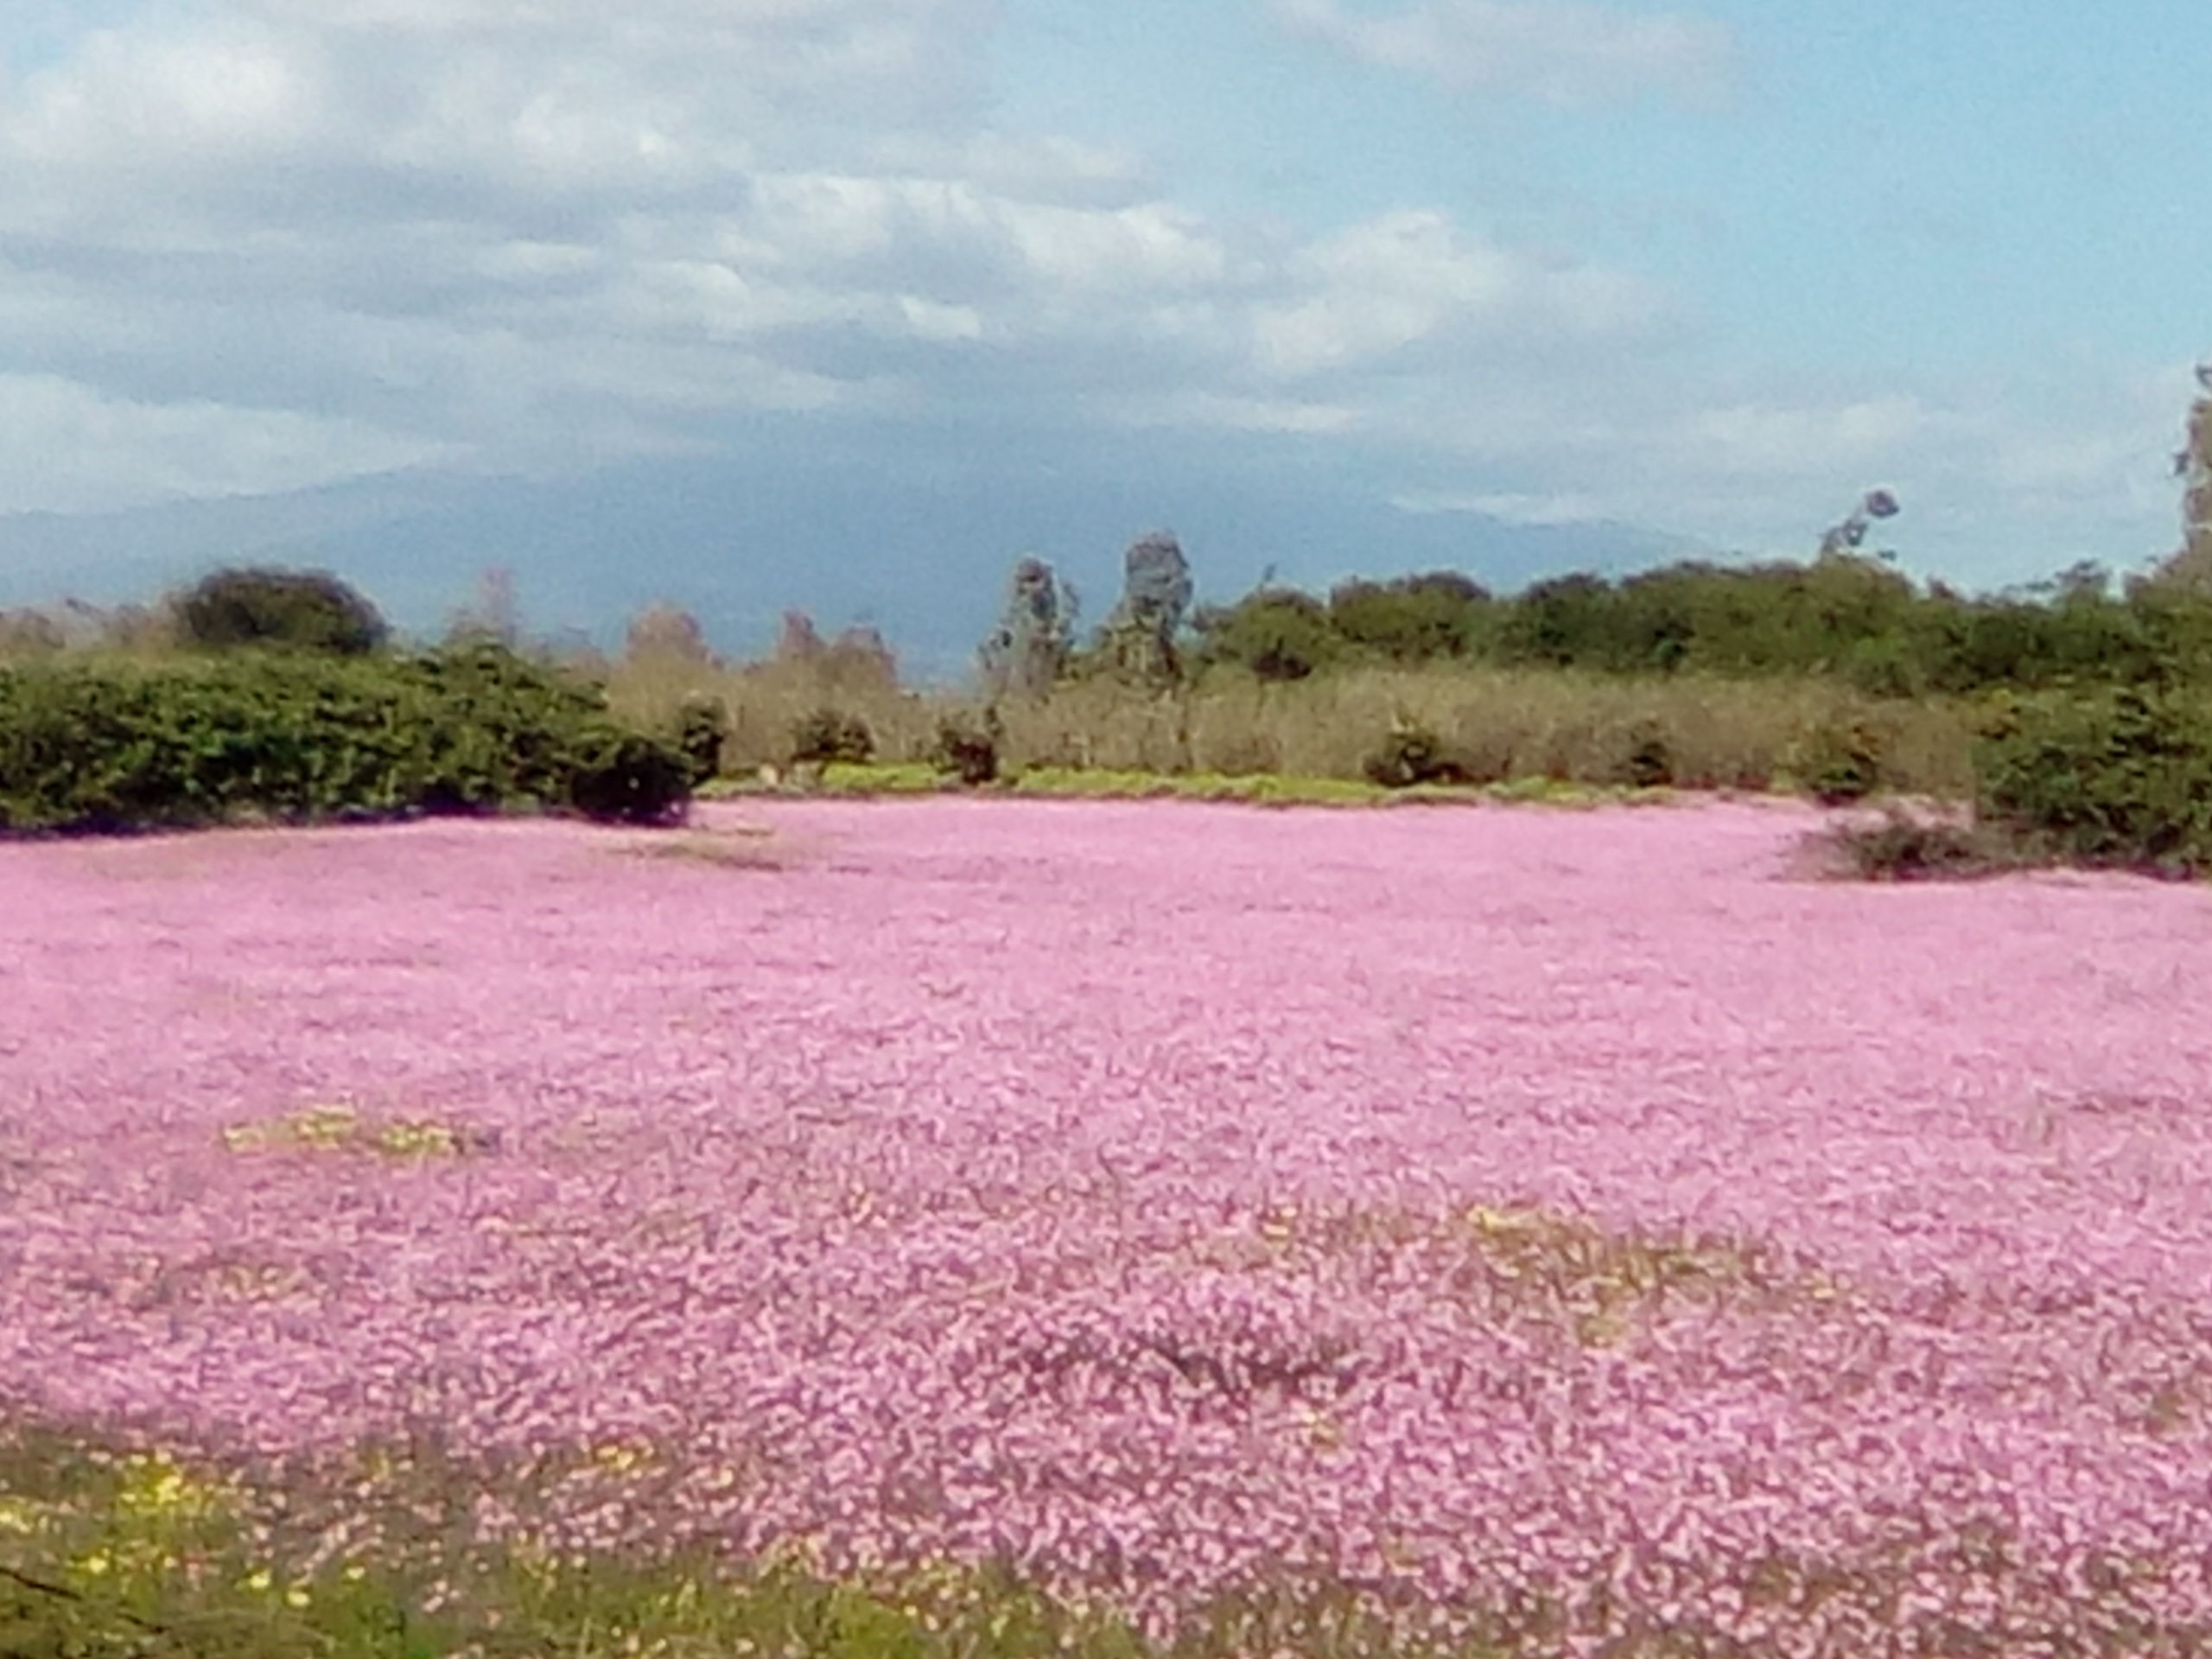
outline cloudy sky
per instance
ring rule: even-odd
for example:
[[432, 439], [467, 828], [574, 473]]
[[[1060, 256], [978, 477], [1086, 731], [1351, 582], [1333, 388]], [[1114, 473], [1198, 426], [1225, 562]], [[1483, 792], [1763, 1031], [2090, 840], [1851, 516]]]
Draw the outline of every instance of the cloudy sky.
[[1120, 546], [1155, 525], [1176, 529], [1217, 597], [1274, 567], [1303, 582], [1454, 559], [1503, 587], [1553, 568], [1675, 555], [1799, 556], [1868, 486], [1891, 487], [1906, 509], [1885, 531], [1908, 569], [1980, 588], [2033, 579], [2085, 556], [2135, 569], [2177, 540], [2169, 461], [2212, 328], [2212, 222], [2202, 182], [2212, 9], [2199, 0], [2122, 0], [2101, 10], [2047, 0], [54, 0], [0, 1], [0, 603], [116, 591], [234, 555], [340, 563], [406, 614], [461, 601], [482, 566], [509, 565], [537, 620], [588, 626], [601, 609], [673, 597], [735, 640], [790, 602], [926, 637], [966, 627], [1014, 555], [1035, 550], [1108, 590]]

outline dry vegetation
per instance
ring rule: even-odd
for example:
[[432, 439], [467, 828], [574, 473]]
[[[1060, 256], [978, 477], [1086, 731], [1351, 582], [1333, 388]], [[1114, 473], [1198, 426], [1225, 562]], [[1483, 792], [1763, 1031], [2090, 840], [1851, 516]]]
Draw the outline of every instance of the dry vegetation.
[[[1064, 682], [1048, 699], [1007, 699], [997, 754], [1003, 776], [1044, 769], [1130, 774], [1356, 780], [1395, 728], [1424, 728], [1472, 784], [1550, 779], [1603, 787], [1663, 782], [1682, 788], [1756, 791], [1812, 787], [1840, 760], [1859, 765], [1870, 784], [1891, 793], [1961, 798], [1972, 793], [1972, 708], [1962, 699], [1878, 697], [1823, 675], [1636, 675], [1453, 662], [1422, 666], [1340, 664], [1300, 681], [1266, 681], [1237, 666], [1217, 665], [1179, 690], [1164, 693], [1103, 676]], [[574, 646], [554, 653], [607, 683], [617, 715], [656, 729], [673, 729], [688, 700], [718, 701], [729, 716], [721, 767], [733, 778], [789, 763], [798, 723], [827, 710], [865, 722], [877, 761], [913, 766], [932, 760], [946, 720], [975, 721], [981, 705], [962, 690], [902, 687], [892, 654], [868, 629], [824, 639], [795, 613], [770, 657], [754, 663], [724, 660], [709, 647], [696, 619], [671, 607], [653, 607], [632, 620], [622, 652], [611, 657]], [[56, 654], [159, 659], [181, 648], [162, 607], [0, 613], [0, 663]], [[509, 604], [487, 602], [455, 618], [454, 627], [519, 642]], [[1638, 764], [1662, 754], [1667, 776], [1654, 779]]]
[[[1885, 788], [1904, 793], [1962, 797], [1972, 790], [1971, 734], [1965, 710], [1953, 702], [1878, 700], [1834, 683], [1808, 679], [1630, 678], [1554, 671], [1440, 666], [1419, 669], [1351, 668], [1290, 683], [1269, 683], [1234, 671], [1217, 671], [1183, 692], [1165, 696], [1102, 679], [1064, 684], [1049, 700], [1005, 704], [1001, 760], [1011, 770], [1043, 766], [1135, 772], [1353, 779], [1397, 721], [1431, 729], [1476, 781], [1547, 777], [1596, 784], [1624, 783], [1637, 746], [1656, 736], [1679, 786], [1757, 791], [1806, 780], [1827, 750], [1852, 740], [1872, 741]], [[879, 760], [897, 763], [927, 760], [943, 718], [973, 709], [957, 692], [907, 690], [857, 655], [725, 665], [703, 652], [631, 650], [607, 669], [618, 712], [652, 724], [673, 719], [686, 696], [718, 697], [731, 714], [724, 769], [739, 774], [786, 760], [794, 724], [823, 708], [860, 716], [872, 731]]]

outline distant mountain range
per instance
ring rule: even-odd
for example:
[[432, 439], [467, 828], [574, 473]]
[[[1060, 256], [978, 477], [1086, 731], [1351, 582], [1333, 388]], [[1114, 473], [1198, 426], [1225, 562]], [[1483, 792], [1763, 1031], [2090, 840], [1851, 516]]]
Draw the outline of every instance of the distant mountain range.
[[1026, 552], [1049, 559], [1081, 594], [1087, 621], [1101, 620], [1119, 591], [1121, 550], [1144, 531], [1172, 529], [1190, 556], [1202, 600], [1232, 600], [1271, 570], [1278, 581], [1319, 588], [1345, 576], [1456, 568], [1500, 592], [1571, 569], [1616, 574], [1711, 550], [1624, 525], [1521, 525], [1473, 513], [1401, 512], [1319, 472], [1233, 466], [1203, 472], [1152, 465], [1142, 476], [1103, 465], [1044, 468], [1010, 480], [993, 468], [906, 456], [889, 467], [858, 457], [785, 454], [750, 462], [693, 456], [632, 461], [570, 480], [397, 474], [288, 495], [185, 503], [95, 516], [16, 515], [0, 518], [0, 604], [143, 600], [226, 562], [329, 567], [372, 596], [403, 630], [433, 632], [472, 596], [487, 568], [511, 569], [529, 629], [615, 643], [627, 616], [658, 600], [692, 612], [720, 649], [745, 654], [766, 648], [785, 609], [805, 609], [826, 632], [858, 622], [879, 626], [909, 670], [926, 677], [959, 673], [997, 613], [1009, 567]]

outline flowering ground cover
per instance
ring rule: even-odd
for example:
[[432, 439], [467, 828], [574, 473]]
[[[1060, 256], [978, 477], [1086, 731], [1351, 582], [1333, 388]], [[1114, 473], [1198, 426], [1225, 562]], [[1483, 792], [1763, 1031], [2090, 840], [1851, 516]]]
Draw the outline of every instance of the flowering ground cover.
[[[1231, 1607], [1305, 1609], [1268, 1627], [1292, 1647], [1325, 1616], [1491, 1653], [2203, 1652], [2212, 1631], [2212, 893], [2113, 877], [2027, 875], [1961, 888], [1809, 881], [1792, 849], [1815, 816], [1770, 804], [1624, 810], [1276, 811], [1186, 804], [930, 801], [715, 806], [673, 837], [511, 822], [0, 847], [0, 1416], [133, 1440], [138, 1508], [189, 1507], [198, 1457], [365, 1493], [404, 1446], [465, 1472], [470, 1535], [560, 1558], [669, 1544], [912, 1590], [982, 1571], [1166, 1639]], [[372, 1559], [384, 1540], [325, 1507], [293, 1594]], [[0, 1548], [42, 1524], [29, 1491], [0, 1497]]]

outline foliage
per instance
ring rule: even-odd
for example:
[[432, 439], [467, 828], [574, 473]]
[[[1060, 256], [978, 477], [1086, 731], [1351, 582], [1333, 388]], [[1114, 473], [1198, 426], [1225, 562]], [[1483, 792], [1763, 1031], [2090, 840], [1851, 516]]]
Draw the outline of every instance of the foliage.
[[[1643, 734], [1656, 736], [1675, 788], [1763, 790], [1793, 765], [1805, 733], [1828, 723], [1867, 720], [1883, 734], [1883, 787], [1903, 793], [1967, 798], [1973, 789], [1971, 707], [1949, 696], [1884, 703], [1831, 678], [1752, 679], [1689, 672], [1637, 680], [1586, 672], [1499, 669], [1475, 662], [1413, 666], [1349, 663], [1297, 682], [1264, 681], [1243, 669], [1219, 665], [1196, 677], [1173, 700], [1105, 675], [1063, 681], [1048, 698], [1009, 697], [997, 703], [1000, 775], [1013, 778], [1045, 767], [1146, 774], [1275, 774], [1365, 785], [1363, 765], [1400, 712], [1429, 727], [1476, 784], [1541, 776], [1600, 789], [1656, 786], [1653, 772], [1630, 766]], [[871, 693], [821, 689], [802, 671], [739, 664], [678, 681], [652, 664], [615, 664], [608, 679], [614, 706], [645, 730], [672, 730], [685, 693], [719, 697], [732, 714], [725, 775], [748, 778], [765, 766], [789, 769], [793, 724], [830, 707], [866, 721], [874, 741], [874, 760], [936, 775], [942, 721], [976, 720], [979, 703], [972, 691], [932, 689]]]
[[348, 656], [367, 654], [384, 645], [390, 630], [372, 603], [341, 579], [326, 571], [298, 571], [264, 567], [239, 567], [215, 570], [173, 599], [172, 610], [181, 638], [187, 644], [210, 651], [264, 645]]
[[1401, 715], [1393, 723], [1381, 746], [1363, 760], [1363, 770], [1369, 780], [1385, 788], [1402, 789], [1427, 784], [1465, 782], [1465, 769], [1447, 757], [1441, 740], [1429, 728]]
[[1861, 800], [1882, 786], [1884, 769], [1882, 734], [1871, 721], [1862, 719], [1844, 719], [1822, 724], [1808, 735], [1799, 748], [1796, 770], [1802, 784], [1821, 805], [1833, 807]]
[[695, 788], [715, 778], [721, 770], [723, 751], [732, 732], [729, 708], [721, 698], [694, 693], [683, 698], [678, 710], [675, 745], [685, 759], [689, 782]]
[[582, 749], [596, 746], [605, 702], [598, 689], [484, 639], [420, 654], [398, 666], [400, 685], [414, 691], [421, 712], [406, 728], [429, 763], [410, 802], [434, 810], [488, 810], [511, 804], [555, 804], [565, 800]]
[[1934, 582], [1923, 590], [1899, 571], [1857, 553], [1831, 551], [1810, 562], [1732, 566], [1684, 561], [1617, 580], [1583, 572], [1538, 581], [1516, 595], [1495, 599], [1466, 577], [1450, 572], [1338, 584], [1325, 603], [1294, 588], [1265, 586], [1231, 605], [1205, 608], [1197, 619], [1207, 663], [1231, 663], [1279, 682], [1377, 661], [1409, 666], [1464, 662], [1535, 669], [1572, 669], [1611, 675], [1833, 677], [1870, 695], [1902, 699], [2007, 687], [2024, 690], [2212, 676], [2212, 587], [2168, 577], [2133, 582], [2117, 594], [2107, 571], [2086, 562], [2020, 590], [1970, 599]]
[[2202, 698], [2148, 687], [2005, 699], [1995, 708], [1985, 728], [1978, 763], [1979, 817], [2068, 861], [2170, 874], [2196, 873], [2212, 867], [2212, 715]]
[[1847, 872], [1861, 880], [1903, 882], [1977, 879], [2007, 873], [2031, 861], [2017, 838], [1989, 826], [1909, 812], [1893, 805], [1876, 823], [1840, 824], [1824, 832], [1823, 840], [1840, 855]]
[[[613, 725], [598, 690], [483, 639], [404, 657], [351, 659], [277, 652], [137, 662], [67, 658], [0, 670], [0, 828], [18, 831], [112, 831], [213, 824], [250, 816], [296, 821], [537, 806], [654, 819], [678, 813], [688, 790], [680, 754]], [[680, 772], [672, 794], [663, 774], [662, 753]]]
[[1636, 789], [1668, 788], [1676, 781], [1673, 753], [1662, 726], [1656, 721], [1647, 718], [1637, 720], [1628, 733], [1628, 747], [1621, 766], [1621, 781]]
[[825, 707], [802, 717], [793, 723], [788, 751], [788, 760], [794, 765], [868, 762], [874, 754], [874, 739], [868, 722], [860, 716]]
[[620, 729], [609, 724], [594, 724], [582, 735], [569, 779], [568, 803], [592, 820], [650, 825], [671, 824], [683, 817], [692, 787], [692, 765], [682, 750], [651, 734]]
[[[15, 1659], [405, 1659], [466, 1652], [516, 1659], [553, 1652], [583, 1659], [794, 1650], [839, 1659], [1015, 1658], [1042, 1651], [1128, 1659], [1137, 1651], [1125, 1620], [1072, 1608], [1007, 1575], [973, 1568], [906, 1573], [874, 1583], [830, 1579], [789, 1561], [734, 1564], [701, 1548], [550, 1550], [528, 1535], [499, 1540], [474, 1535], [469, 1503], [496, 1480], [498, 1502], [534, 1510], [546, 1503], [546, 1471], [470, 1467], [429, 1442], [359, 1456], [352, 1490], [333, 1492], [327, 1474], [289, 1477], [250, 1459], [185, 1458], [114, 1440], [0, 1427], [0, 1651]], [[601, 1478], [620, 1457], [573, 1455], [569, 1474]], [[318, 1539], [306, 1516], [327, 1522]]]
[[1586, 665], [1611, 668], [1635, 665], [1624, 660], [1617, 636], [1623, 632], [1610, 585], [1603, 577], [1580, 573], [1535, 583], [1516, 600], [1499, 629], [1500, 656], [1508, 662], [1552, 667]]
[[1124, 550], [1125, 577], [1122, 597], [1102, 628], [1092, 654], [1096, 664], [1125, 679], [1157, 688], [1179, 683], [1184, 672], [1177, 641], [1192, 597], [1193, 587], [1187, 561], [1175, 537], [1160, 531], [1139, 537]]
[[981, 721], [949, 715], [940, 721], [931, 760], [938, 771], [957, 778], [963, 785], [976, 787], [995, 782], [1000, 775], [999, 744], [1003, 732], [995, 708], [987, 710]]
[[1229, 607], [1202, 607], [1194, 619], [1205, 663], [1236, 664], [1267, 682], [1302, 680], [1338, 660], [1344, 649], [1341, 637], [1331, 627], [1326, 607], [1319, 600], [1294, 589], [1265, 588]]
[[1356, 580], [1338, 585], [1329, 594], [1326, 619], [1338, 635], [1357, 650], [1394, 663], [1412, 664], [1466, 658], [1480, 650], [1493, 602], [1485, 589], [1459, 573], [1446, 571], [1413, 575], [1385, 582]]

